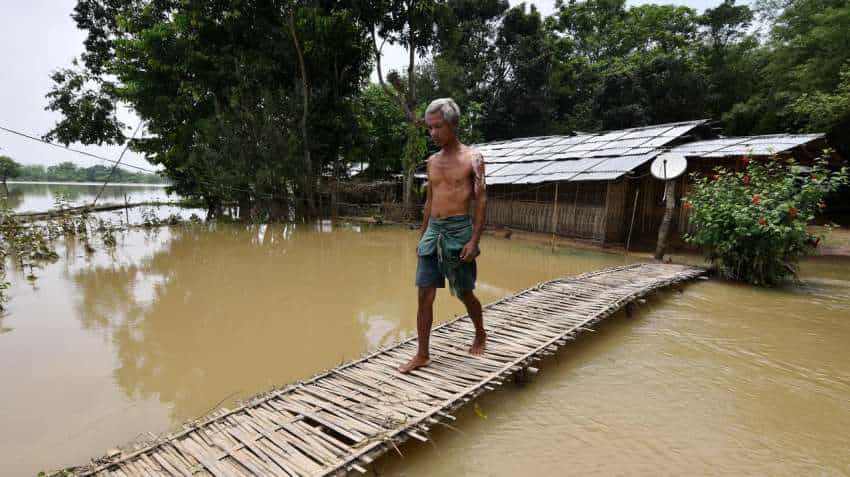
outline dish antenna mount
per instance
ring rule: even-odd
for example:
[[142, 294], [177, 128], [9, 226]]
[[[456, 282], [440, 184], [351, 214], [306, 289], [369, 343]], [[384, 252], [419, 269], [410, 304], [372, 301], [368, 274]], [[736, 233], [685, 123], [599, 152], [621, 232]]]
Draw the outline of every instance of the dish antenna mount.
[[687, 160], [682, 154], [671, 152], [665, 152], [655, 158], [650, 167], [651, 172], [654, 177], [665, 181], [677, 178], [683, 174], [687, 168]]

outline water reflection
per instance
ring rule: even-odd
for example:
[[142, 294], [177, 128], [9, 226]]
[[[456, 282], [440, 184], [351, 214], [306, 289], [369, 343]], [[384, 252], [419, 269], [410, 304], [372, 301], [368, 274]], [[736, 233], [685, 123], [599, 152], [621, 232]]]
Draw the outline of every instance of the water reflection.
[[[92, 201], [100, 190], [103, 184], [81, 183], [48, 183], [8, 182], [9, 194], [15, 199], [10, 204], [11, 208], [18, 212], [34, 212], [45, 211], [54, 207], [56, 197], [62, 196], [73, 206], [83, 205]], [[177, 196], [167, 196], [165, 186], [152, 184], [110, 184], [104, 189], [98, 202], [100, 204], [124, 204], [125, 198], [130, 202], [167, 201], [177, 200]]]
[[106, 265], [83, 269], [73, 276], [81, 292], [77, 313], [85, 327], [108, 329], [115, 344], [120, 364], [114, 373], [117, 382], [130, 398], [154, 396], [173, 405], [174, 418], [189, 417], [230, 393], [252, 394], [266, 385], [301, 378], [396, 336], [405, 308], [396, 297], [410, 293], [410, 286], [401, 287], [396, 273], [386, 273], [400, 265], [402, 245], [340, 229], [337, 233], [346, 235], [332, 240], [309, 230], [297, 231], [307, 236], [291, 241], [292, 225], [229, 226], [210, 231], [202, 227], [177, 228], [163, 249], [139, 263]]
[[[75, 244], [57, 247], [61, 259], [38, 272], [39, 278], [30, 285], [14, 268], [8, 315], [3, 318], [0, 340], [0, 362], [21, 364], [0, 368], [0, 383], [12, 383], [0, 392], [0, 475], [19, 475], [86, 460], [147, 431], [164, 431], [187, 419], [204, 413], [235, 391], [236, 399], [301, 379], [415, 331], [416, 294], [413, 285], [417, 232], [397, 227], [359, 227], [332, 223], [330, 232], [322, 232], [322, 224], [272, 224], [265, 226], [218, 224], [132, 230], [116, 233], [118, 244], [113, 252], [88, 254]], [[547, 279], [625, 263], [622, 256], [584, 251], [558, 251], [485, 237], [479, 264], [479, 295], [484, 303]], [[435, 309], [438, 322], [464, 312], [460, 302], [440, 291]]]
[[[395, 229], [376, 229], [362, 234], [358, 228], [321, 223], [317, 226], [285, 224], [251, 226], [222, 225], [173, 228], [157, 251], [141, 261], [111, 262], [78, 268], [72, 278], [80, 292], [76, 311], [85, 329], [107, 329], [116, 349], [119, 364], [113, 372], [117, 383], [131, 399], [155, 396], [171, 406], [175, 421], [196, 415], [232, 392], [244, 397], [270, 385], [300, 379], [373, 348], [392, 342], [415, 329], [415, 291], [411, 283], [414, 274], [416, 233]], [[492, 257], [482, 261], [482, 279], [478, 292], [486, 302], [541, 280], [541, 276], [570, 273], [549, 260], [523, 260], [512, 247], [494, 242]], [[446, 294], [437, 303], [437, 314], [443, 319], [463, 313], [462, 305]], [[570, 263], [584, 271], [600, 264], [598, 254], [584, 263], [563, 256], [560, 264]], [[524, 252], [530, 257], [541, 254], [531, 249]]]
[[13, 210], [17, 210], [23, 202], [24, 198], [24, 192], [21, 190], [11, 189], [13, 190], [0, 190], [0, 201], [3, 207]]

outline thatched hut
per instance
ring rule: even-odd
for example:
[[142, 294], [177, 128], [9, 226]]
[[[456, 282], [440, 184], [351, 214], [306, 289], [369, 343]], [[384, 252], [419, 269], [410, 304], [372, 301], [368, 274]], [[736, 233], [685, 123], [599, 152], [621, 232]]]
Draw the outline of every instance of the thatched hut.
[[[754, 156], [793, 155], [804, 160], [818, 155], [825, 144], [823, 135], [783, 135], [719, 138], [707, 120], [699, 120], [588, 134], [517, 139], [476, 145], [486, 159], [489, 203], [488, 224], [582, 239], [605, 245], [632, 243], [654, 244], [664, 212], [662, 200], [665, 184], [649, 174], [649, 165], [654, 158], [666, 151], [678, 151], [689, 158], [689, 171], [708, 171], [721, 164], [734, 166], [735, 159], [747, 154]], [[672, 230], [677, 238], [688, 228], [684, 209], [677, 208]], [[688, 174], [678, 178], [676, 190], [677, 199], [687, 192]]]

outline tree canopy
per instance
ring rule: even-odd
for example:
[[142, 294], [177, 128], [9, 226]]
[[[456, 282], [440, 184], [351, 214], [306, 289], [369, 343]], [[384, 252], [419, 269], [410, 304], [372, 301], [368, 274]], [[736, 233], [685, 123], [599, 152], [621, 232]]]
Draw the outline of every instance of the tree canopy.
[[[826, 131], [841, 153], [850, 154], [850, 4], [845, 0], [762, 0], [753, 7], [725, 0], [701, 12], [682, 6], [651, 4], [627, 6], [624, 0], [557, 0], [555, 13], [547, 17], [526, 3], [510, 7], [506, 0], [356, 0], [334, 1], [262, 0], [79, 0], [72, 17], [87, 34], [84, 54], [71, 67], [56, 71], [47, 106], [63, 115], [48, 137], [64, 143], [125, 143], [129, 127], [117, 121], [117, 106], [126, 104], [145, 122], [148, 133], [130, 146], [164, 168], [178, 193], [204, 200], [212, 207], [229, 200], [260, 204], [275, 200], [298, 206], [312, 199], [323, 177], [343, 177], [351, 163], [370, 163], [370, 175], [411, 174], [428, 155], [419, 116], [434, 97], [454, 96], [463, 111], [462, 137], [474, 141], [629, 127], [700, 118], [718, 119], [728, 134]], [[405, 46], [411, 52], [404, 71], [379, 71], [379, 85], [366, 82], [387, 43]]]
[[21, 165], [8, 156], [0, 155], [0, 178], [4, 186], [8, 178], [12, 178], [17, 177], [21, 174]]

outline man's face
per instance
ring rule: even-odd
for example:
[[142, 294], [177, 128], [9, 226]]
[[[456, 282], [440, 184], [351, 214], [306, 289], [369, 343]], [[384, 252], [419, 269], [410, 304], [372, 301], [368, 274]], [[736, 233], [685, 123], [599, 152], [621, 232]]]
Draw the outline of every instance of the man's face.
[[425, 120], [432, 142], [437, 146], [442, 148], [448, 141], [454, 137], [454, 132], [448, 122], [444, 120], [443, 116], [441, 112], [432, 113], [426, 114]]

